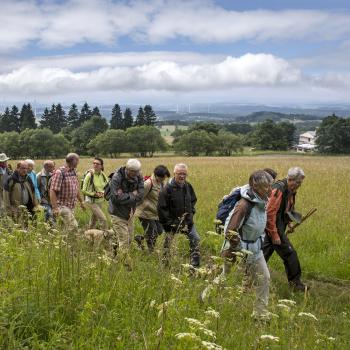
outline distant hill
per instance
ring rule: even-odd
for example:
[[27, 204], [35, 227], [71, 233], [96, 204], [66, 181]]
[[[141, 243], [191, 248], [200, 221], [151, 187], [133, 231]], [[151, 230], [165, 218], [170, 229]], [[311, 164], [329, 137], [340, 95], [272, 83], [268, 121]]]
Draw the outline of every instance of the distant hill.
[[261, 122], [265, 120], [270, 119], [276, 122], [283, 121], [291, 121], [295, 122], [310, 121], [322, 121], [323, 117], [313, 115], [305, 114], [293, 114], [289, 113], [289, 114], [277, 112], [265, 111], [258, 111], [260, 112], [255, 112], [243, 117], [238, 117], [234, 120], [237, 122], [244, 123], [256, 123]]

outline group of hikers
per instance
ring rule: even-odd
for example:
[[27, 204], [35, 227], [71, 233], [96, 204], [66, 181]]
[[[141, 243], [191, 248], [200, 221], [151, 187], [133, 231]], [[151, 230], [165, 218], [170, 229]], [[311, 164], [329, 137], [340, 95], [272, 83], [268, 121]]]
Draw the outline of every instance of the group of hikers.
[[[168, 266], [170, 259], [171, 247], [175, 234], [184, 233], [189, 240], [190, 252], [190, 264], [194, 269], [200, 267], [200, 238], [194, 222], [195, 209], [197, 198], [192, 185], [187, 181], [188, 169], [187, 164], [181, 163], [174, 165], [173, 178], [165, 165], [158, 165], [151, 176], [143, 177], [141, 171], [141, 162], [136, 159], [129, 159], [126, 164], [108, 176], [104, 173], [104, 161], [96, 156], [93, 160], [92, 168], [85, 172], [83, 180], [79, 181], [76, 170], [79, 162], [79, 156], [75, 153], [69, 153], [66, 158], [66, 164], [56, 169], [54, 160], [46, 160], [43, 164], [43, 169], [37, 174], [33, 171], [35, 164], [31, 159], [19, 161], [14, 171], [9, 167], [7, 154], [1, 153], [0, 158], [0, 217], [11, 217], [14, 222], [22, 220], [23, 211], [28, 212], [34, 217], [39, 210], [43, 211], [47, 222], [54, 226], [59, 221], [63, 226], [64, 230], [70, 233], [78, 233], [78, 223], [73, 213], [78, 201], [83, 210], [91, 211], [89, 229], [99, 229], [110, 242], [110, 253], [128, 267], [130, 256], [130, 247], [134, 239], [141, 248], [145, 240], [149, 252], [153, 252], [158, 235], [165, 234], [163, 249], [163, 263]], [[295, 290], [304, 292], [309, 288], [301, 282], [301, 268], [297, 254], [286, 233], [293, 229], [293, 223], [300, 221], [300, 215], [294, 210], [296, 193], [306, 176], [300, 167], [289, 168], [286, 178], [276, 181], [277, 173], [272, 169], [266, 168], [252, 173], [247, 184], [234, 188], [230, 194], [224, 198], [235, 198], [235, 204], [222, 224], [224, 239], [221, 254], [225, 261], [222, 274], [227, 274], [234, 263], [238, 252], [244, 252], [245, 284], [256, 287], [256, 301], [253, 314], [256, 319], [269, 318], [267, 308], [269, 293], [270, 276], [267, 263], [275, 250], [283, 261], [290, 286]], [[135, 217], [139, 218], [145, 234], [133, 237]], [[112, 229], [108, 229], [108, 221], [102, 206], [107, 200]]]

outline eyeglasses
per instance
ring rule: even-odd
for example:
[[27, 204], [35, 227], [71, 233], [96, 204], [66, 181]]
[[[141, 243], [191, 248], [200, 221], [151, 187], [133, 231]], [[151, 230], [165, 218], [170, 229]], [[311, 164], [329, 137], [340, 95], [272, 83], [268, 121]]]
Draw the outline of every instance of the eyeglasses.
[[103, 165], [101, 163], [97, 162], [93, 162], [93, 165]]
[[187, 176], [187, 173], [175, 173], [175, 175], [183, 176]]

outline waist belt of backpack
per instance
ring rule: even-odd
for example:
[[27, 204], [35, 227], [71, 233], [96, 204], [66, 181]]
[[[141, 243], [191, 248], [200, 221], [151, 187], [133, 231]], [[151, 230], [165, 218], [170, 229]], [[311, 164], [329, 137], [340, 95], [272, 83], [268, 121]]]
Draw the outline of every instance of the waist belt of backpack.
[[256, 243], [260, 238], [261, 242], [262, 243], [263, 243], [262, 236], [259, 236], [255, 241], [253, 240], [244, 240], [241, 235], [241, 241], [245, 243], [250, 244]]

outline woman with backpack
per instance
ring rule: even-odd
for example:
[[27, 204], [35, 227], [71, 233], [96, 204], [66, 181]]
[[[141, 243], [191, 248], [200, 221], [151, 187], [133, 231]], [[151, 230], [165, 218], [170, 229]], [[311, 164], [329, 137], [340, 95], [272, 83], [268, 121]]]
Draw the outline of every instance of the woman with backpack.
[[145, 237], [149, 252], [153, 251], [158, 236], [163, 233], [163, 228], [159, 221], [157, 208], [159, 195], [160, 192], [163, 188], [165, 179], [170, 177], [170, 171], [163, 165], [159, 165], [154, 170], [153, 174], [149, 178], [145, 178], [144, 185], [144, 196], [142, 204], [136, 208], [135, 216], [139, 217], [141, 223], [145, 232], [144, 237], [139, 235], [134, 238], [141, 247], [142, 245], [142, 241]]
[[267, 309], [269, 294], [270, 274], [262, 251], [262, 247], [265, 234], [265, 229], [267, 220], [266, 207], [268, 199], [271, 193], [271, 187], [273, 180], [270, 174], [263, 170], [259, 170], [252, 173], [249, 179], [249, 184], [241, 187], [240, 190], [241, 199], [237, 202], [226, 221], [224, 230], [225, 236], [225, 241], [222, 250], [222, 256], [226, 258], [224, 269], [224, 273], [227, 273], [229, 269], [229, 263], [235, 262], [236, 253], [243, 249], [248, 252], [244, 258], [245, 270], [245, 278], [246, 286], [256, 286], [256, 299], [252, 316], [257, 320], [268, 320], [270, 314]]
[[102, 206], [104, 202], [104, 189], [108, 182], [108, 179], [104, 172], [104, 163], [101, 158], [95, 157], [93, 161], [93, 168], [87, 171], [84, 176], [82, 186], [82, 192], [85, 197], [85, 202], [89, 208], [91, 210], [92, 214], [89, 225], [89, 229], [95, 228], [98, 221], [100, 225], [100, 229], [105, 230], [108, 228], [107, 218], [102, 209]]

